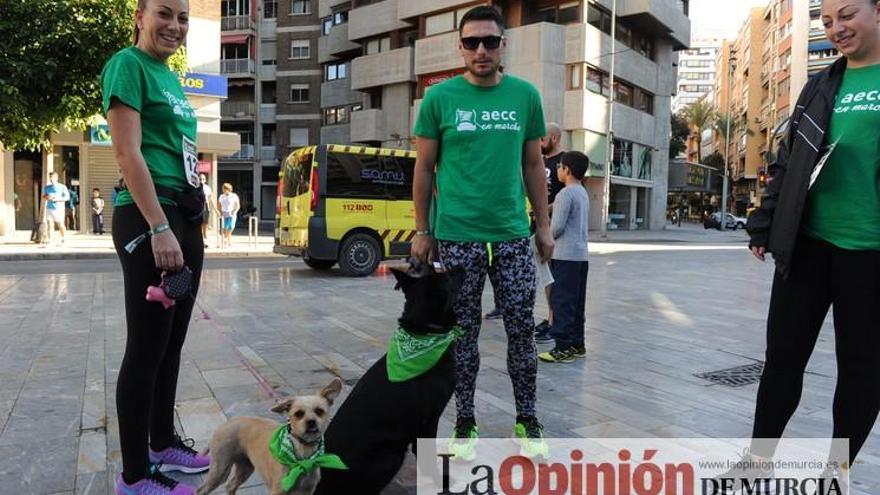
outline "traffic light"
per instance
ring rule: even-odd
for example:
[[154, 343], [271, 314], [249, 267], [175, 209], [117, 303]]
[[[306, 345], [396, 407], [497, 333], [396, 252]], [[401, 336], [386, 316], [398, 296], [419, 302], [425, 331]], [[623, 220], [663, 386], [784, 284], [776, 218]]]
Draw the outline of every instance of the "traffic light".
[[758, 180], [760, 187], [766, 187], [767, 181], [767, 176], [766, 171], [763, 167], [758, 170]]

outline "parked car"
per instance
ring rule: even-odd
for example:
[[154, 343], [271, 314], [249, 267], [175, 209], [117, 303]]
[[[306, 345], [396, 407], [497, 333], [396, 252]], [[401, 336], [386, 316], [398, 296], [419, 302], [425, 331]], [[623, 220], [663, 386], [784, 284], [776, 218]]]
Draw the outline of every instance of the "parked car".
[[[726, 228], [728, 229], [735, 230], [745, 228], [747, 219], [743, 217], [737, 217], [730, 213], [726, 213]], [[718, 229], [720, 226], [720, 212], [714, 212], [704, 220], [704, 229], [714, 228]]]

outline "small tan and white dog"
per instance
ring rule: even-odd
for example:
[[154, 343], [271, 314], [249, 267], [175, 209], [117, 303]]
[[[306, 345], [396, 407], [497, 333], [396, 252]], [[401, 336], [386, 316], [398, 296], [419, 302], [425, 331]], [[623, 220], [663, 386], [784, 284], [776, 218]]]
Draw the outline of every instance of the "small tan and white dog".
[[205, 482], [197, 491], [198, 495], [209, 494], [228, 479], [226, 487], [227, 493], [233, 495], [255, 470], [260, 474], [271, 495], [312, 495], [320, 479], [320, 463], [313, 463], [314, 468], [305, 470], [286, 491], [283, 486], [292, 468], [280, 462], [270, 449], [270, 442], [280, 446], [282, 440], [286, 443], [288, 451], [296, 460], [313, 459], [322, 453], [324, 430], [329, 421], [331, 406], [342, 390], [342, 380], [335, 378], [316, 395], [286, 397], [271, 408], [272, 412], [288, 415], [285, 431], [279, 432], [279, 422], [259, 417], [240, 417], [230, 420], [215, 431], [209, 444], [212, 460]]

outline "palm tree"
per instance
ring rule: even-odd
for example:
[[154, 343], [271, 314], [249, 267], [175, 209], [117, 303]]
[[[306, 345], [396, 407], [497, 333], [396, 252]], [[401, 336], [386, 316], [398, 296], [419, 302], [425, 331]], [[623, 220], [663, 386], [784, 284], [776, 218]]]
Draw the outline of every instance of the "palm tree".
[[743, 116], [731, 116], [727, 114], [718, 113], [715, 117], [712, 129], [716, 136], [718, 136], [719, 140], [724, 142], [724, 147], [720, 149], [722, 150], [722, 155], [726, 154], [727, 146], [726, 137], [728, 120], [730, 120], [730, 134], [732, 137], [744, 130], [745, 134], [751, 136], [755, 134], [748, 126], [747, 119]]
[[716, 119], [717, 112], [713, 105], [706, 100], [706, 97], [701, 99], [689, 105], [681, 111], [681, 115], [686, 121], [691, 131], [690, 139], [694, 141], [696, 145], [696, 161], [701, 162], [701, 154], [702, 132], [706, 128]]

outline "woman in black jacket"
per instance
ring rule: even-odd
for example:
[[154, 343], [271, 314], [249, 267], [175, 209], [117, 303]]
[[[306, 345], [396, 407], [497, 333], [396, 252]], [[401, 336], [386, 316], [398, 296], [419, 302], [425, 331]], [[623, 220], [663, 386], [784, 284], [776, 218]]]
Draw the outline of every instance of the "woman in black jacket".
[[[827, 38], [842, 53], [842, 59], [810, 79], [796, 103], [787, 135], [770, 170], [771, 178], [760, 208], [753, 213], [747, 225], [752, 253], [762, 262], [766, 253], [772, 253], [778, 268], [773, 283], [768, 319], [766, 363], [758, 392], [753, 435], [755, 439], [780, 438], [801, 397], [803, 375], [829, 307], [833, 304], [838, 378], [833, 407], [834, 426], [833, 437], [848, 439], [850, 465], [866, 440], [880, 410], [880, 300], [880, 7], [877, 0], [823, 0], [821, 18]], [[772, 457], [776, 442], [754, 442], [750, 453], [755, 458]]]

